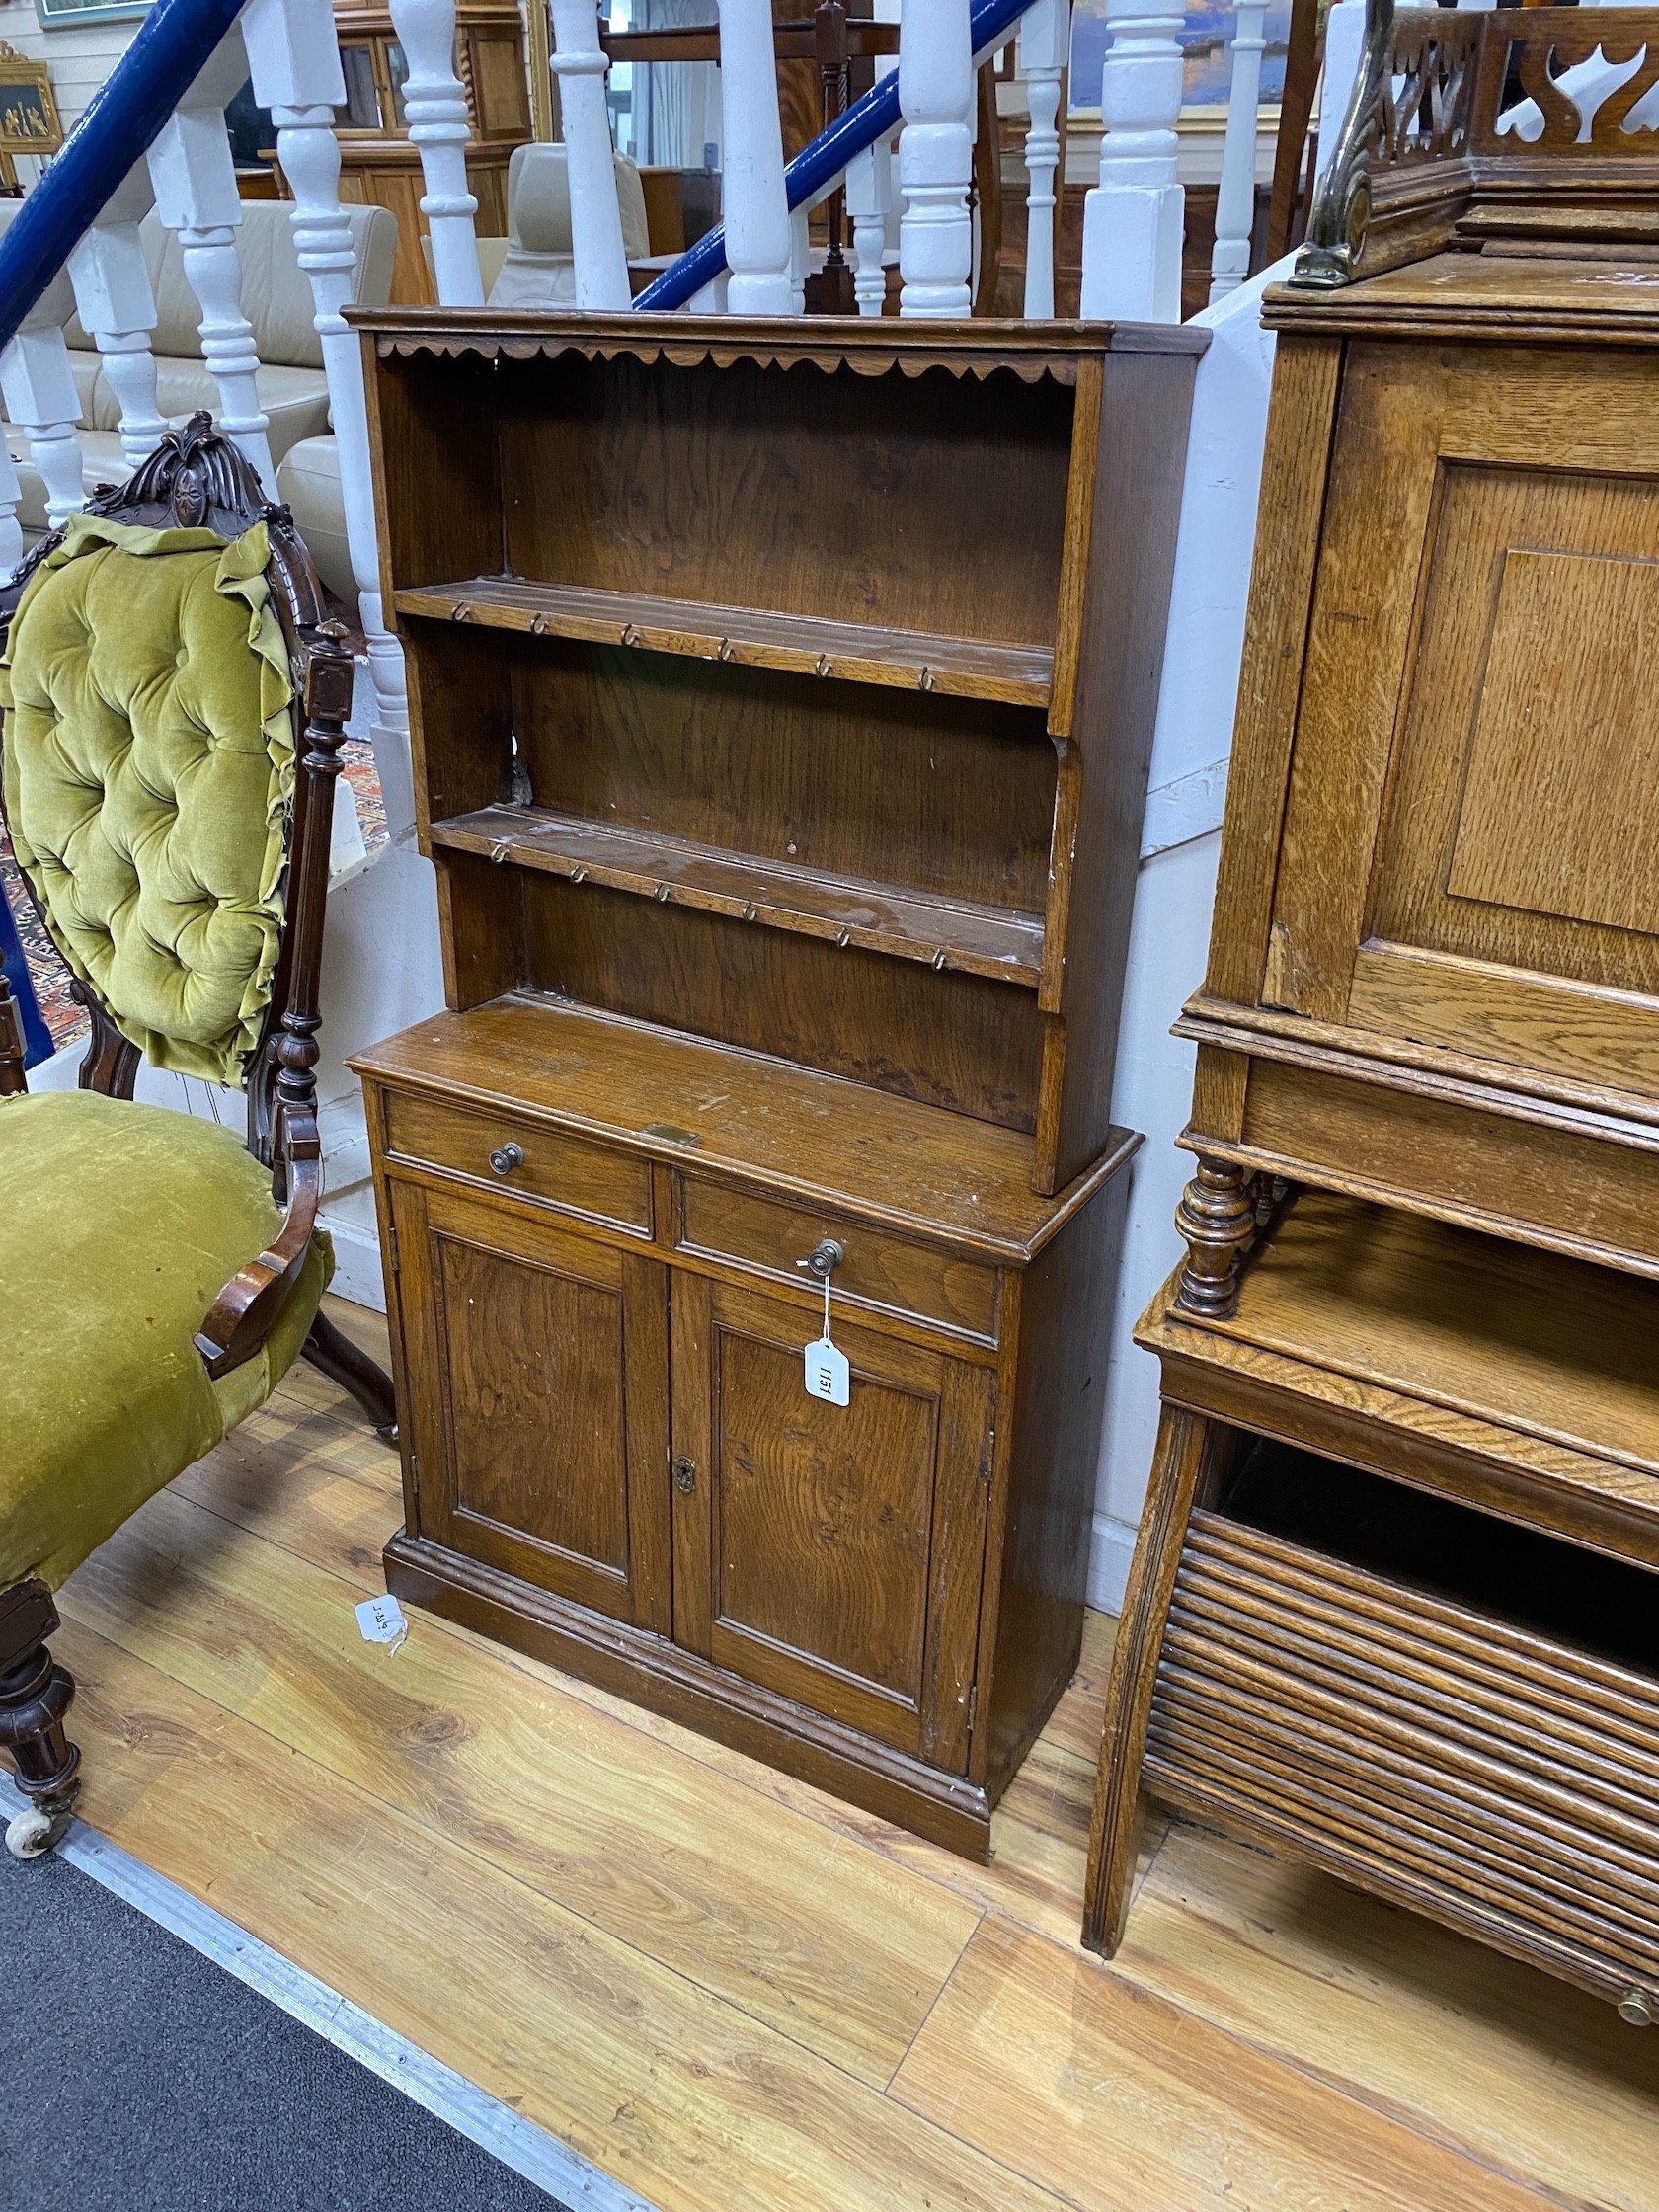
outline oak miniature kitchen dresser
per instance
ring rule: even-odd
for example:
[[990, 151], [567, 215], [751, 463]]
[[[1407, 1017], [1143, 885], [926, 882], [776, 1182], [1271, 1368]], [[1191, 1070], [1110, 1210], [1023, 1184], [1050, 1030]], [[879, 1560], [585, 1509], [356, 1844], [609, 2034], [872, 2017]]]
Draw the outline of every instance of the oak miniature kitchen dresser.
[[1114, 1667], [1091, 1857], [1085, 1939], [1112, 1950], [1130, 1905], [1136, 1800], [1146, 1794], [1229, 1824], [1586, 1986], [1639, 2024], [1659, 2014], [1659, 769], [1652, 701], [1659, 649], [1659, 158], [1652, 121], [1659, 71], [1656, 10], [1401, 11], [1372, 2], [1367, 70], [1293, 281], [1264, 298], [1278, 338], [1255, 566], [1208, 976], [1177, 1026], [1199, 1048], [1188, 1145], [1200, 1161], [1177, 1216], [1190, 1253], [1141, 1326], [1162, 1369], [1164, 1417]]
[[[973, 1855], [988, 1853], [989, 1811], [1075, 1667], [1125, 1170], [1138, 1140], [1109, 1122], [1113, 1055], [1194, 368], [1206, 334], [1179, 328], [548, 316], [394, 310], [363, 315], [387, 598], [408, 658], [421, 840], [435, 864], [449, 1010], [357, 1058], [367, 1094], [403, 1421], [408, 1524], [385, 1555], [393, 1590], [625, 1694]], [[805, 1354], [824, 1329], [825, 1287], [847, 1398], [808, 1394]]]

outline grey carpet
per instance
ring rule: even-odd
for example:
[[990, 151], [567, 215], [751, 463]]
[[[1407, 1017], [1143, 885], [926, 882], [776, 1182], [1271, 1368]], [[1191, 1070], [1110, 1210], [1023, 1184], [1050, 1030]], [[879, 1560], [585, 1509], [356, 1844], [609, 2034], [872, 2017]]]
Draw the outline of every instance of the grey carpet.
[[0, 2099], [8, 2141], [0, 2160], [0, 2204], [18, 2207], [74, 2206], [77, 2212], [570, 2212], [556, 2201], [276, 2006], [58, 1856], [21, 1865], [0, 1851]]

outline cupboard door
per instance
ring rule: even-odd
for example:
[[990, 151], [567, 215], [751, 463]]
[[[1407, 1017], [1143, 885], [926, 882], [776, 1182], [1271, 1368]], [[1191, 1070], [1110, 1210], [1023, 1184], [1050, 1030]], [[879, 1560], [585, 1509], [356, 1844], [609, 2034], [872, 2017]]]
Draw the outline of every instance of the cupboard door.
[[658, 1262], [475, 1200], [423, 1190], [392, 1179], [388, 1187], [398, 1242], [400, 1295], [413, 1415], [420, 1536], [575, 1602], [667, 1634], [671, 1622], [666, 1274]]
[[836, 1315], [831, 1332], [851, 1365], [849, 1404], [841, 1408], [806, 1393], [803, 1350], [816, 1328], [804, 1309], [677, 1271], [672, 1280], [674, 1508], [674, 1631], [676, 1640], [738, 1675], [950, 1772], [966, 1767], [992, 1443], [993, 1381], [989, 1371], [847, 1325]]
[[1335, 440], [1263, 986], [1263, 1004], [1589, 1085], [1659, 1094], [1659, 743], [1648, 699], [1659, 637], [1659, 436], [1645, 356], [1617, 349], [1363, 344], [1350, 346]]

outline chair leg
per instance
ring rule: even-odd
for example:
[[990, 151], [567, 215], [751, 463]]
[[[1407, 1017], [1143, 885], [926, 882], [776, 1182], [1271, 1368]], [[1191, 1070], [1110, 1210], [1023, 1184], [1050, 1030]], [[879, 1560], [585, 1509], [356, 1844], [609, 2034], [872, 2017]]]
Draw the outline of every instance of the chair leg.
[[303, 1356], [358, 1403], [383, 1441], [394, 1445], [398, 1438], [398, 1423], [392, 1384], [385, 1373], [324, 1314], [318, 1312], [303, 1348]]
[[67, 1670], [53, 1661], [45, 1640], [61, 1624], [46, 1584], [33, 1579], [0, 1593], [0, 1747], [10, 1754], [19, 1787], [30, 1799], [29, 1807], [10, 1821], [5, 1832], [6, 1849], [18, 1859], [32, 1859], [49, 1851], [65, 1834], [79, 1789], [80, 1752], [65, 1736], [63, 1721], [74, 1696], [74, 1684]]

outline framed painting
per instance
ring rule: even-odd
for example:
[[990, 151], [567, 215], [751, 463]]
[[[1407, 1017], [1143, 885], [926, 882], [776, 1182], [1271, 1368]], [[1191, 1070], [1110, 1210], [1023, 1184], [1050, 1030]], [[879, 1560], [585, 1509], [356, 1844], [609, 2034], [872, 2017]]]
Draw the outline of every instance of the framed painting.
[[96, 23], [137, 19], [148, 13], [150, 0], [36, 0], [37, 14], [42, 29], [47, 30]]
[[[1231, 77], [1231, 40], [1236, 20], [1233, 7], [1219, 0], [1185, 0], [1182, 27], [1176, 35], [1183, 56], [1183, 110], [1225, 110]], [[1099, 110], [1103, 61], [1109, 37], [1104, 0], [1074, 0], [1069, 99], [1072, 112]], [[1262, 27], [1267, 48], [1263, 54], [1260, 98], [1263, 112], [1277, 107], [1283, 91], [1290, 23], [1289, 0], [1280, 5], [1269, 2]]]
[[45, 63], [27, 58], [0, 42], [0, 153], [49, 156], [62, 145], [63, 131]]

